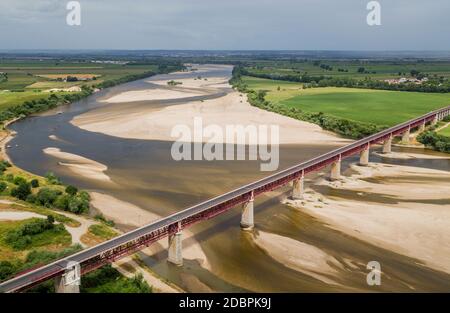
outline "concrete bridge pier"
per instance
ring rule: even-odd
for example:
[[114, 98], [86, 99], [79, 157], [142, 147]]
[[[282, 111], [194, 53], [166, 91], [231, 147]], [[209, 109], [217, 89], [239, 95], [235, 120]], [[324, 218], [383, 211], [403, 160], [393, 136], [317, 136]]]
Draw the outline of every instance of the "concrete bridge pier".
[[359, 165], [363, 166], [367, 166], [369, 163], [369, 155], [370, 147], [369, 143], [365, 149], [360, 152], [360, 158]]
[[79, 263], [75, 262], [69, 262], [67, 267], [65, 271], [62, 275], [55, 277], [55, 293], [79, 293], [79, 288], [81, 277], [81, 272]]
[[294, 180], [293, 182], [293, 186], [292, 199], [297, 200], [302, 200], [304, 197], [304, 174], [303, 171], [301, 177]]
[[244, 203], [242, 207], [242, 213], [240, 225], [243, 230], [249, 230], [253, 229], [254, 225], [254, 197], [253, 192], [252, 192], [250, 200]]
[[341, 158], [338, 158], [340, 159], [336, 161], [331, 164], [331, 170], [330, 179], [333, 180], [339, 180], [341, 177]]
[[432, 126], [433, 124], [433, 126], [437, 124], [439, 119], [437, 114], [436, 114], [433, 119], [431, 123]]
[[423, 122], [419, 127], [418, 132], [420, 133], [424, 131], [425, 129], [426, 124], [425, 126], [425, 124], [427, 123]]
[[410, 127], [408, 127], [408, 129], [403, 133], [402, 138], [402, 143], [405, 144], [409, 144], [410, 142]]
[[183, 264], [182, 249], [182, 233], [180, 229], [179, 231], [174, 234], [170, 235], [168, 238], [169, 247], [168, 248], [168, 262], [178, 266], [182, 266]]
[[383, 148], [382, 153], [387, 154], [387, 153], [391, 153], [392, 143], [392, 135], [387, 139], [385, 140], [383, 144]]

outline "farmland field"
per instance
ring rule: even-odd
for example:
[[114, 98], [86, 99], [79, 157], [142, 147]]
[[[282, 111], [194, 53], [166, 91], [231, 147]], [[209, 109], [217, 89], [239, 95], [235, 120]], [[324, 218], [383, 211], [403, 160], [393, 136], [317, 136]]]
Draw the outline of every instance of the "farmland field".
[[273, 103], [290, 107], [295, 107], [310, 112], [321, 112], [338, 117], [356, 121], [367, 122], [390, 126], [424, 114], [428, 112], [447, 105], [450, 103], [450, 94], [407, 92], [390, 91], [366, 89], [326, 87], [322, 88], [302, 89], [302, 84], [298, 83], [286, 82], [248, 77], [244, 77], [243, 79], [250, 89], [267, 91], [266, 99]]
[[[61, 88], [66, 88], [82, 84], [91, 85], [97, 84], [107, 80], [116, 79], [128, 75], [139, 74], [156, 69], [157, 65], [136, 65], [114, 64], [95, 64], [87, 62], [74, 63], [72, 62], [61, 62], [45, 60], [40, 62], [38, 61], [4, 61], [0, 60], [0, 72], [4, 72], [8, 74], [8, 80], [0, 83], [0, 90], [13, 90], [34, 89]], [[97, 80], [68, 82], [54, 81], [55, 78], [69, 75], [83, 77], [90, 76], [88, 77], [96, 76]]]
[[[18, 92], [0, 91], [0, 110], [6, 109], [13, 106], [22, 104], [23, 102], [28, 101], [36, 100], [49, 97], [51, 93], [45, 92], [30, 91]], [[65, 93], [63, 92], [55, 94], [61, 95]]]
[[[0, 73], [5, 73], [1, 75], [8, 78], [0, 81], [0, 111], [22, 104], [26, 101], [30, 101], [42, 99], [47, 99], [50, 95], [49, 90], [57, 88], [56, 94], [73, 93], [79, 90], [70, 90], [71, 87], [84, 85], [89, 86], [93, 86], [104, 82], [122, 78], [126, 76], [145, 73], [153, 70], [157, 70], [157, 65], [150, 64], [140, 65], [117, 64], [81, 62], [49, 60], [38, 61], [20, 60], [0, 60]], [[75, 77], [80, 80], [70, 81], [63, 81], [68, 76]]]
[[[256, 74], [271, 74], [290, 75], [302, 72], [307, 73], [312, 76], [318, 76], [323, 75], [333, 77], [347, 77], [357, 79], [364, 79], [368, 77], [375, 79], [385, 79], [396, 78], [400, 76], [409, 76], [412, 69], [423, 73], [450, 78], [450, 63], [446, 61], [423, 61], [419, 60], [413, 61], [376, 61], [356, 60], [352, 61], [336, 60], [321, 60], [316, 62], [309, 60], [303, 61], [261, 61], [249, 62], [247, 69]], [[359, 73], [358, 70], [361, 67], [365, 69], [364, 73]], [[322, 68], [321, 65], [328, 65], [329, 69]]]

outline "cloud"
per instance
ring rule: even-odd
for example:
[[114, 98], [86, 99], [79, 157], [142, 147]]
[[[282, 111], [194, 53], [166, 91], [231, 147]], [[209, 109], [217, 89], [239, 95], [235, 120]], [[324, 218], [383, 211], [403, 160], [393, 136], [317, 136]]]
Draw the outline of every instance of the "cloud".
[[419, 0], [380, 0], [382, 11], [382, 27], [369, 27], [366, 23], [366, 5], [369, 0], [236, 0], [219, 1], [203, 0], [190, 1], [182, 0], [135, 0], [131, 1], [113, 0], [80, 0], [82, 8], [82, 26], [70, 27], [65, 24], [66, 0], [3, 0], [0, 4], [0, 36], [3, 48], [60, 48], [81, 49], [90, 48], [143, 49], [287, 49], [380, 50], [417, 50], [450, 49], [450, 42], [442, 39], [447, 37], [446, 31], [450, 26], [450, 20], [445, 14], [450, 11], [450, 2], [446, 0], [423, 1]]

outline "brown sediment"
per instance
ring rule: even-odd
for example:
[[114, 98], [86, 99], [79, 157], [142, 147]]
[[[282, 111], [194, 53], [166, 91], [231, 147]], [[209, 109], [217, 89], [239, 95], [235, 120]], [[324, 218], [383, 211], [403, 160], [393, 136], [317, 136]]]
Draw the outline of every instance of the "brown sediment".
[[107, 169], [107, 167], [100, 163], [78, 155], [61, 151], [59, 148], [54, 148], [50, 147], [43, 150], [43, 152], [56, 158], [67, 162], [60, 162], [58, 164], [66, 167], [73, 172], [81, 176], [91, 179], [104, 181], [109, 182], [111, 181], [109, 177], [104, 173]]
[[[279, 144], [305, 144], [328, 145], [344, 144], [351, 141], [322, 130], [319, 126], [260, 109], [249, 104], [246, 96], [232, 89], [227, 82], [227, 77], [208, 77], [208, 81], [198, 80], [192, 78], [179, 80], [184, 84], [176, 87], [169, 87], [154, 93], [166, 92], [169, 99], [172, 92], [186, 92], [186, 98], [191, 96], [190, 92], [193, 87], [201, 87], [210, 92], [217, 92], [218, 88], [226, 87], [227, 92], [223, 97], [201, 101], [191, 101], [187, 103], [163, 107], [157, 110], [152, 106], [144, 105], [130, 108], [127, 114], [115, 114], [115, 108], [104, 107], [90, 111], [75, 117], [71, 123], [85, 130], [102, 133], [122, 138], [129, 138], [151, 140], [174, 141], [178, 139], [172, 136], [172, 129], [178, 125], [184, 125], [194, 130], [194, 118], [202, 117], [203, 126], [214, 125], [224, 129], [228, 125], [258, 126], [263, 125], [279, 125]], [[234, 138], [224, 138], [214, 139], [219, 143], [233, 143]], [[122, 95], [122, 102], [136, 101], [132, 95]], [[151, 81], [157, 84], [165, 84], [167, 80], [162, 81]], [[136, 91], [151, 94], [154, 89], [143, 91]], [[191, 138], [191, 141], [205, 140], [202, 138]]]
[[[443, 199], [450, 189], [450, 180], [442, 178], [448, 178], [448, 172], [423, 168], [400, 166], [393, 166], [371, 163], [369, 167], [352, 166], [352, 169], [358, 173], [337, 182], [330, 182], [323, 179], [317, 182], [320, 186], [327, 186], [333, 190], [332, 197], [328, 197], [316, 192], [309, 192], [305, 194], [305, 200], [297, 201], [287, 200], [286, 203], [300, 209], [325, 222], [335, 229], [378, 246], [409, 257], [421, 260], [431, 268], [450, 273], [450, 215], [450, 199]], [[389, 196], [392, 201], [365, 201], [365, 193]], [[350, 191], [360, 195], [360, 199], [351, 199], [346, 195]], [[371, 176], [384, 183], [363, 180]], [[400, 180], [401, 176], [416, 177], [420, 179]], [[424, 177], [429, 177], [427, 181], [420, 180]]]

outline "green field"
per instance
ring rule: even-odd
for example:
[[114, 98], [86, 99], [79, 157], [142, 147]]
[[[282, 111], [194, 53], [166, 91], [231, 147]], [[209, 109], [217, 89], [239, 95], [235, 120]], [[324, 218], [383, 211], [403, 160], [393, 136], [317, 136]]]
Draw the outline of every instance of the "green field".
[[[60, 62], [47, 60], [39, 61], [16, 61], [12, 60], [6, 61], [4, 60], [0, 62], [0, 72], [4, 72], [8, 74], [8, 80], [0, 83], [0, 90], [46, 89], [53, 88], [66, 88], [83, 84], [92, 85], [100, 83], [106, 80], [110, 80], [129, 75], [138, 74], [157, 69], [157, 65], [138, 65], [128, 64], [124, 65], [116, 64], [98, 64], [87, 62]], [[92, 74], [100, 76], [96, 80], [69, 82], [64, 82], [56, 81], [43, 77], [39, 75], [55, 75], [57, 74]]]
[[450, 137], [450, 125], [444, 128], [439, 131], [438, 130], [438, 134], [443, 135], [449, 137]]
[[[290, 61], [273, 60], [248, 62], [247, 68], [253, 73], [260, 74], [272, 74], [289, 75], [301, 72], [303, 73], [307, 72], [310, 76], [319, 76], [321, 75], [333, 77], [349, 77], [359, 79], [370, 77], [374, 79], [383, 79], [396, 78], [400, 76], [410, 76], [411, 70], [416, 70], [423, 73], [450, 78], [450, 63], [447, 61], [423, 61], [419, 60], [411, 61], [392, 61], [362, 60], [321, 60], [319, 65], [314, 65], [314, 60], [300, 61], [302, 60]], [[330, 66], [332, 70], [321, 69], [320, 64], [326, 65]], [[367, 73], [358, 73], [359, 67], [364, 67]], [[337, 70], [339, 69], [344, 70], [345, 72]]]
[[[99, 64], [86, 61], [82, 62], [67, 61], [45, 60], [40, 61], [14, 60], [0, 60], [0, 73], [7, 73], [2, 75], [2, 78], [7, 76], [7, 79], [2, 79], [0, 83], [0, 112], [9, 108], [22, 104], [26, 101], [30, 101], [42, 99], [47, 99], [50, 95], [49, 90], [54, 88], [61, 89], [53, 91], [59, 95], [69, 93], [73, 94], [79, 92], [65, 89], [75, 86], [94, 86], [106, 81], [110, 82], [116, 80], [133, 75], [140, 75], [152, 71], [158, 71], [158, 65], [154, 64]], [[68, 76], [77, 76], [82, 78], [87, 77], [91, 79], [86, 80], [70, 81], [66, 82], [62, 80]], [[95, 79], [91, 78], [95, 75]]]
[[[22, 104], [23, 102], [28, 101], [36, 100], [49, 97], [51, 93], [45, 92], [34, 91], [14, 92], [4, 91], [0, 91], [0, 110], [6, 109], [13, 106]], [[65, 92], [56, 92], [57, 95], [65, 94]]]
[[391, 126], [424, 114], [428, 112], [450, 104], [450, 94], [407, 92], [390, 91], [366, 89], [329, 87], [323, 88], [302, 89], [302, 84], [298, 83], [286, 82], [248, 77], [242, 78], [251, 90], [267, 90], [266, 100], [276, 104], [299, 108], [308, 112], [322, 112], [333, 116], [362, 122], [366, 122]]

